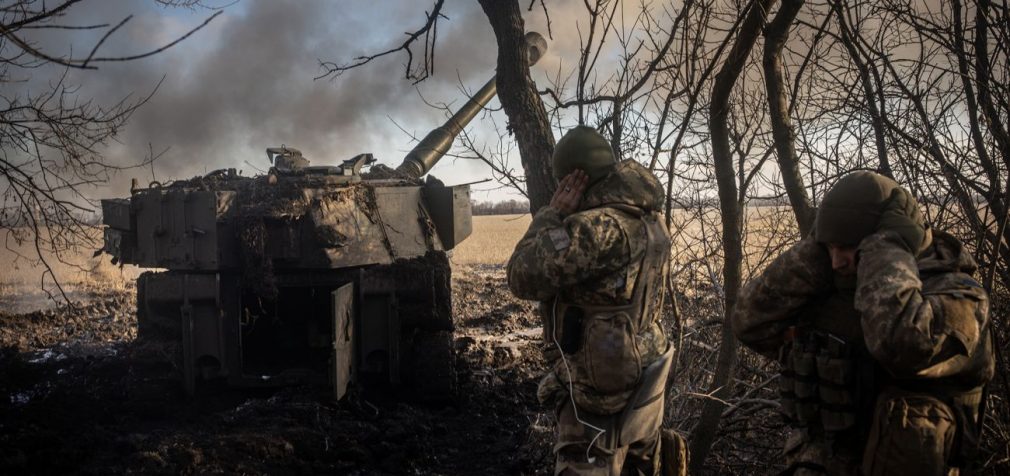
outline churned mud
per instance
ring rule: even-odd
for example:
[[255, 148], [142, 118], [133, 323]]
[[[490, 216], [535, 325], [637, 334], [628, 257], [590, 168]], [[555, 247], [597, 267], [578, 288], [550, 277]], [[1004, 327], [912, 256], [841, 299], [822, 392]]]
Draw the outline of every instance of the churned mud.
[[551, 418], [535, 400], [536, 383], [542, 368], [539, 324], [533, 305], [513, 299], [506, 290], [502, 266], [479, 265], [454, 269], [453, 294], [459, 396], [451, 403], [436, 405], [414, 403], [402, 396], [395, 398], [381, 392], [355, 390], [341, 402], [330, 401], [328, 388], [284, 388], [265, 390], [207, 389], [192, 399], [183, 394], [173, 357], [179, 349], [136, 339], [133, 290], [97, 292], [67, 308], [20, 314], [0, 312], [0, 474], [112, 473], [201, 474], [545, 474], [550, 467]]

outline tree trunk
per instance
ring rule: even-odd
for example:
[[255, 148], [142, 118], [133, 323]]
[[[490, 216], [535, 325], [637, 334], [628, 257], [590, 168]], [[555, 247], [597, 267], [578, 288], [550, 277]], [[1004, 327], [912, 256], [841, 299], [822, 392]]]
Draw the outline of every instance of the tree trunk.
[[765, 23], [767, 12], [775, 0], [752, 0], [746, 19], [741, 27], [736, 41], [720, 71], [715, 77], [710, 108], [710, 125], [714, 165], [716, 173], [723, 229], [725, 306], [720, 348], [710, 394], [713, 398], [706, 400], [699, 420], [691, 435], [691, 474], [700, 474], [715, 438], [726, 398], [730, 395], [737, 356], [738, 343], [732, 331], [729, 317], [734, 311], [741, 284], [742, 244], [741, 206], [737, 186], [728, 128], [729, 99], [736, 81], [745, 67], [749, 55]]
[[784, 185], [797, 221], [801, 236], [807, 236], [813, 228], [815, 212], [804, 185], [799, 167], [799, 159], [795, 150], [795, 136], [789, 115], [789, 99], [784, 83], [784, 67], [782, 63], [782, 51], [789, 36], [789, 31], [805, 0], [783, 0], [782, 5], [775, 17], [766, 30], [763, 62], [771, 122], [779, 167], [781, 172]]
[[529, 72], [527, 51], [524, 39], [524, 23], [517, 0], [479, 0], [481, 5], [494, 31], [498, 46], [497, 71], [497, 88], [499, 100], [508, 118], [508, 129], [515, 136], [526, 178], [526, 187], [532, 213], [547, 205], [557, 185], [552, 173], [551, 160], [555, 144], [545, 108]]

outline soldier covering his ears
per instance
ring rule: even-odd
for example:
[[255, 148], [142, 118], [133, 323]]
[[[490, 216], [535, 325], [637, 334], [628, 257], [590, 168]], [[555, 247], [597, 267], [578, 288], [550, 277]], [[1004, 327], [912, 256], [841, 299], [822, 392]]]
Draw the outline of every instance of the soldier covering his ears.
[[826, 194], [817, 213], [814, 233], [784, 252], [744, 288], [732, 319], [733, 331], [746, 346], [781, 363], [780, 388], [782, 411], [792, 430], [783, 450], [789, 474], [871, 475], [911, 474], [923, 476], [955, 474], [970, 463], [980, 430], [977, 425], [982, 386], [992, 378], [995, 365], [989, 333], [989, 299], [973, 276], [978, 267], [959, 241], [947, 233], [929, 229], [913, 196], [889, 178], [869, 172], [854, 172], [840, 179]]
[[555, 474], [660, 474], [683, 474], [687, 465], [684, 441], [671, 432], [661, 430], [666, 383], [673, 352], [660, 325], [671, 240], [659, 217], [664, 197], [660, 183], [650, 171], [633, 160], [617, 162], [608, 142], [592, 128], [580, 126], [568, 132], [558, 143], [553, 158], [553, 171], [560, 184], [549, 205], [538, 211], [508, 262], [508, 284], [513, 293], [521, 299], [539, 300], [544, 323], [545, 357], [551, 367], [537, 389], [540, 402], [553, 407], [558, 420]]

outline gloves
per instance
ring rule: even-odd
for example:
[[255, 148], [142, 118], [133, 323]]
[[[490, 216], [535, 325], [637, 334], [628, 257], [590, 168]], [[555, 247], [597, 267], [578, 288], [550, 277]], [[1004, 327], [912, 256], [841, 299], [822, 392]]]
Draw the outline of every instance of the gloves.
[[901, 238], [907, 249], [913, 254], [917, 254], [922, 247], [926, 236], [926, 228], [925, 221], [919, 209], [919, 205], [915, 199], [908, 191], [900, 187], [893, 190], [884, 207], [877, 226], [876, 232], [889, 231], [896, 232]]

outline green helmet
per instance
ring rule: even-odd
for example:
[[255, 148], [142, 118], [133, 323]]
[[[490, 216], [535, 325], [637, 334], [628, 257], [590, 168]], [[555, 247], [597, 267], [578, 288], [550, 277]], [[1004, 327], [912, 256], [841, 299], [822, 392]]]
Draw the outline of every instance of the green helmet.
[[815, 237], [818, 242], [853, 245], [859, 244], [863, 238], [872, 234], [876, 230], [881, 214], [893, 191], [900, 186], [893, 180], [882, 175], [866, 171], [855, 171], [838, 180], [825, 195], [817, 211], [815, 222]]
[[570, 130], [558, 141], [553, 154], [552, 164], [554, 177], [559, 180], [576, 169], [581, 169], [589, 175], [590, 183], [594, 183], [605, 176], [615, 168], [617, 161], [608, 141], [593, 128], [585, 126], [577, 126]]

